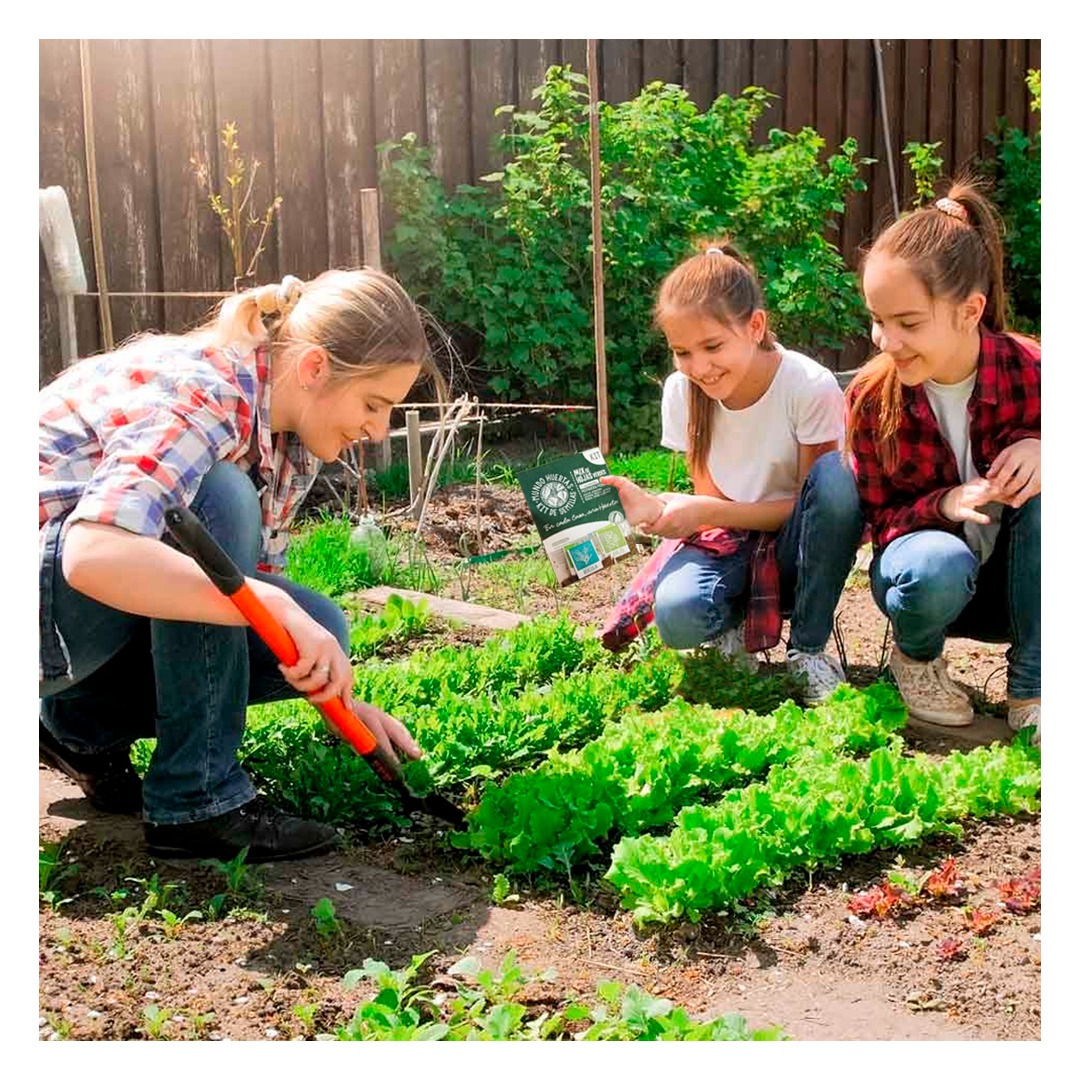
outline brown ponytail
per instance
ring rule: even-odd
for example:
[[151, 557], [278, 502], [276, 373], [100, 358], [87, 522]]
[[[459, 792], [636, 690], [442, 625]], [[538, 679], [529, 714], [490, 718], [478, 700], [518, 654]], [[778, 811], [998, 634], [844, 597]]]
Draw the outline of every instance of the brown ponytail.
[[[951, 185], [946, 197], [901, 217], [882, 233], [862, 257], [862, 268], [872, 254], [887, 254], [904, 260], [932, 298], [943, 297], [958, 303], [975, 291], [986, 295], [986, 304], [980, 322], [993, 332], [1006, 332], [1006, 305], [1003, 269], [1002, 223], [1000, 217], [975, 180], [965, 176]], [[902, 387], [891, 360], [882, 353], [866, 363], [854, 377], [847, 392], [850, 409], [847, 428], [846, 447], [851, 452], [852, 430], [872, 397], [877, 396], [877, 441], [885, 469], [895, 469], [897, 452], [896, 439], [902, 412]]]
[[[671, 271], [661, 283], [653, 312], [654, 324], [661, 329], [664, 319], [675, 312], [696, 311], [729, 326], [744, 326], [755, 310], [764, 309], [763, 293], [753, 264], [725, 236], [714, 239], [699, 239], [694, 245], [697, 253], [688, 257]], [[691, 384], [687, 433], [689, 470], [692, 475], [706, 471], [715, 404], [698, 386]], [[767, 326], [760, 346], [771, 350], [775, 344], [775, 337]]]

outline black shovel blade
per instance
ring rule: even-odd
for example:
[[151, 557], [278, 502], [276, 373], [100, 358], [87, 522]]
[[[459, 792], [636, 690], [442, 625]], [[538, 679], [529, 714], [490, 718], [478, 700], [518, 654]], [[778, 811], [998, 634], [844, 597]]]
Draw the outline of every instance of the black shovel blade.
[[411, 794], [405, 798], [406, 807], [410, 810], [417, 809], [446, 822], [456, 828], [462, 828], [466, 821], [464, 812], [443, 796], [434, 792], [422, 797]]

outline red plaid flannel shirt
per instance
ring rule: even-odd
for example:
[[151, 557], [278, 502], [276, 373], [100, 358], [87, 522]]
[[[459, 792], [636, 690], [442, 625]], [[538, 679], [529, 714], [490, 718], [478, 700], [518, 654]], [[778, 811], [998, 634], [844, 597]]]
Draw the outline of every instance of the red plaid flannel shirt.
[[[962, 525], [944, 518], [939, 507], [946, 493], [961, 482], [955, 456], [939, 428], [923, 386], [903, 387], [903, 410], [898, 433], [896, 465], [890, 472], [883, 467], [877, 449], [877, 395], [872, 393], [852, 430], [852, 467], [874, 549], [881, 550], [897, 537], [920, 529], [933, 528], [960, 533]], [[975, 386], [968, 404], [972, 459], [977, 472], [983, 476], [1002, 449], [1025, 438], [1041, 438], [1041, 351], [1037, 344], [980, 327], [981, 345]], [[852, 388], [848, 388], [849, 426]]]

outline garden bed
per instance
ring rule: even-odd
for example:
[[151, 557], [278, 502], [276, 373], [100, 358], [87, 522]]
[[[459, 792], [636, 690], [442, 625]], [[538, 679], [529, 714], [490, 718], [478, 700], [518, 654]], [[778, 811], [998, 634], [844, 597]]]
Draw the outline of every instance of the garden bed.
[[[558, 875], [517, 874], [448, 843], [445, 827], [423, 817], [404, 823], [387, 808], [349, 831], [349, 844], [332, 855], [263, 867], [223, 867], [148, 859], [137, 820], [96, 814], [63, 776], [40, 769], [41, 840], [64, 844], [39, 921], [41, 1038], [108, 1039], [303, 1039], [368, 1031], [356, 1010], [374, 995], [374, 977], [345, 981], [371, 957], [401, 972], [414, 956], [433, 953], [413, 979], [451, 1002], [476, 989], [475, 977], [453, 966], [466, 955], [495, 970], [550, 975], [520, 986], [507, 975], [505, 1010], [488, 1000], [481, 1011], [485, 1031], [520, 1031], [530, 1021], [563, 1025], [548, 1036], [635, 1037], [632, 1029], [613, 1031], [609, 1014], [646, 1015], [649, 995], [667, 999], [697, 1024], [734, 1012], [749, 1026], [722, 1029], [730, 1037], [777, 1026], [795, 1039], [1033, 1039], [1040, 1033], [1040, 917], [1037, 902], [1010, 911], [998, 886], [1037, 872], [1040, 860], [1039, 815], [1023, 811], [961, 822], [957, 835], [927, 835], [911, 846], [845, 856], [829, 866], [793, 868], [781, 882], [756, 890], [725, 913], [639, 926], [604, 873], [611, 841], [601, 840], [605, 855]], [[439, 494], [429, 512], [433, 539], [426, 548], [443, 595], [537, 615], [568, 611], [574, 624], [596, 627], [636, 567], [631, 560], [563, 591], [545, 577], [542, 552], [472, 565], [454, 547], [471, 523], [472, 490]], [[562, 682], [593, 680], [597, 713], [576, 719], [577, 746], [598, 738], [612, 658], [584, 650], [566, 661], [579, 672], [540, 672], [543, 694], [509, 685], [475, 721], [481, 734], [524, 709], [535, 740], [525, 759], [499, 767], [497, 738], [476, 762], [447, 753], [432, 756], [468, 808], [480, 804], [486, 774], [461, 779], [468, 768], [495, 766], [491, 781], [536, 768], [552, 744], [542, 734], [543, 708], [558, 711]], [[905, 760], [919, 751], [931, 762], [1003, 734], [1004, 647], [953, 639], [945, 650], [958, 681], [983, 696], [977, 732], [933, 733], [902, 729]], [[866, 688], [876, 680], [885, 623], [856, 571], [838, 610], [853, 685]], [[384, 637], [364, 631], [363, 641], [383, 662], [404, 665], [415, 649], [479, 650], [487, 636], [473, 628], [414, 619], [406, 612]], [[951, 859], [959, 888], [955, 896], [913, 902], [881, 916], [854, 912], [889, 871], [917, 881]], [[517, 489], [484, 485], [501, 544], [526, 548], [533, 533]], [[612, 688], [645, 701], [666, 676], [662, 658], [651, 683], [613, 674]], [[430, 733], [425, 715], [455, 715], [445, 699], [400, 714]], [[327, 772], [345, 783], [347, 767], [335, 757]], [[657, 1007], [671, 1031], [684, 1021]], [[607, 1008], [608, 1020], [574, 1012]], [[475, 669], [508, 679], [485, 661]], [[998, 915], [984, 928], [975, 916]]]

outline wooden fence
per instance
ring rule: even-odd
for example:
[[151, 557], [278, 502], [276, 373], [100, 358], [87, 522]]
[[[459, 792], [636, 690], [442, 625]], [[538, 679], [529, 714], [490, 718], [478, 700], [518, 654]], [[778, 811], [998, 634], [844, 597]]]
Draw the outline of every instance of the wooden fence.
[[[530, 93], [553, 62], [585, 71], [585, 40], [92, 40], [85, 71], [77, 40], [40, 41], [40, 186], [61, 185], [68, 191], [91, 291], [96, 290], [88, 189], [83, 78], [89, 73], [104, 264], [108, 289], [123, 292], [213, 291], [232, 287], [232, 263], [225, 240], [191, 167], [193, 155], [211, 161], [219, 190], [223, 182], [219, 129], [230, 119], [238, 124], [241, 151], [262, 162], [256, 197], [281, 194], [285, 200], [259, 267], [259, 280], [274, 280], [286, 272], [308, 277], [331, 265], [356, 265], [363, 258], [358, 192], [377, 183], [377, 144], [412, 131], [433, 149], [435, 167], [448, 185], [474, 180], [497, 165], [492, 146], [501, 103], [532, 107]], [[599, 43], [599, 96], [612, 103], [627, 100], [654, 78], [683, 85], [700, 107], [754, 83], [778, 95], [760, 128], [811, 125], [825, 137], [830, 153], [845, 136], [855, 136], [864, 155], [878, 159], [865, 173], [870, 189], [852, 200], [842, 223], [841, 246], [848, 260], [893, 208], [874, 43], [868, 40], [687, 40], [605, 40]], [[901, 151], [908, 141], [940, 141], [947, 172], [988, 149], [984, 141], [1002, 115], [1029, 134], [1036, 126], [1023, 76], [1041, 63], [1039, 40], [887, 40], [880, 42], [885, 104], [902, 205], [914, 192]], [[110, 301], [115, 340], [143, 328], [182, 329], [204, 316], [209, 300], [116, 296]], [[39, 378], [49, 379], [60, 367], [56, 305], [41, 260]], [[76, 299], [80, 354], [102, 348], [96, 298]]]

